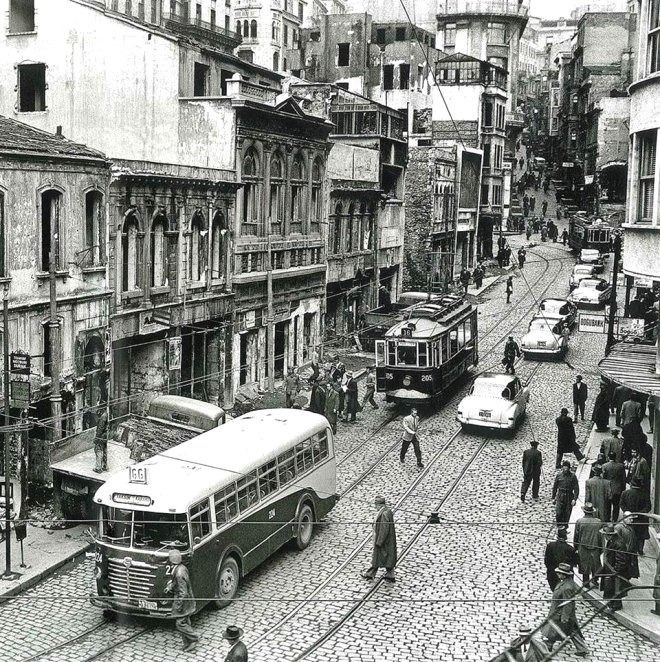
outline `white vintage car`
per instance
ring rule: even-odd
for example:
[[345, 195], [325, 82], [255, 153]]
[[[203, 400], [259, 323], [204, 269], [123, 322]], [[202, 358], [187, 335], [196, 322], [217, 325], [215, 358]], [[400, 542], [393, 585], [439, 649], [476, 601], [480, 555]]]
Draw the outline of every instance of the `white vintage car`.
[[597, 273], [604, 271], [604, 257], [598, 249], [581, 249], [579, 260], [580, 264], [585, 264], [592, 265]]
[[514, 375], [490, 372], [486, 372], [475, 379], [468, 396], [462, 399], [458, 406], [457, 419], [462, 427], [474, 426], [505, 430], [513, 430], [524, 415], [529, 398], [529, 389], [520, 382], [519, 378]]
[[569, 278], [569, 290], [572, 290], [579, 286], [580, 281], [586, 278], [591, 278], [595, 276], [595, 269], [593, 265], [583, 264], [576, 264]]
[[575, 324], [577, 316], [577, 307], [567, 299], [550, 297], [542, 300], [539, 305], [539, 311], [536, 316], [545, 315], [561, 317], [562, 321], [572, 328]]
[[570, 293], [568, 299], [579, 307], [582, 306], [602, 306], [609, 300], [611, 292], [611, 286], [607, 281], [601, 278], [588, 278], [581, 280], [577, 288]]
[[526, 359], [530, 355], [545, 355], [555, 357], [563, 356], [568, 351], [568, 337], [562, 334], [562, 327], [564, 323], [564, 319], [562, 315], [554, 315], [547, 313], [537, 314], [530, 322], [528, 332], [522, 339], [521, 344], [521, 350]]

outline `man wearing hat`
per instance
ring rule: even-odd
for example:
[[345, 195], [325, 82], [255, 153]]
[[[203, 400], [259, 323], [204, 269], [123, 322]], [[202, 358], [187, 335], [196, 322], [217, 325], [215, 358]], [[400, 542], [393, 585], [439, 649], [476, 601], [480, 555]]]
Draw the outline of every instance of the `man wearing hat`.
[[246, 646], [241, 640], [243, 634], [243, 630], [237, 626], [229, 625], [222, 636], [229, 643], [230, 647], [229, 651], [225, 659], [225, 662], [247, 662], [248, 658], [248, 652]]
[[340, 386], [336, 381], [332, 380], [327, 385], [327, 389], [324, 406], [325, 408], [325, 416], [329, 423], [334, 434], [337, 432], [337, 423], [339, 408], [339, 400]]
[[538, 449], [538, 441], [534, 439], [530, 441], [530, 447], [523, 452], [522, 462], [523, 478], [520, 497], [523, 504], [529, 487], [532, 484], [532, 497], [536, 502], [539, 497], [539, 489], [541, 470], [543, 462], [541, 453]]
[[610, 453], [614, 452], [616, 457], [616, 462], [622, 462], [622, 456], [623, 440], [620, 438], [618, 429], [614, 428], [611, 431], [611, 435], [602, 442], [600, 452], [604, 455], [606, 459], [610, 459]]
[[609, 517], [611, 505], [611, 487], [610, 482], [602, 477], [602, 467], [598, 465], [592, 465], [594, 475], [586, 481], [585, 488], [585, 501], [593, 504], [597, 515], [601, 522], [605, 522], [609, 521]]
[[637, 546], [637, 539], [631, 521], [632, 519], [630, 511], [624, 511], [622, 520], [618, 522], [615, 526], [617, 533], [621, 539], [623, 548], [627, 553], [627, 556], [630, 566], [629, 570], [631, 578], [639, 578], [640, 575], [639, 568]]
[[579, 559], [578, 567], [583, 579], [584, 584], [588, 583], [591, 576], [595, 575], [600, 567], [601, 535], [602, 520], [597, 517], [596, 512], [592, 503], [588, 502], [583, 505], [584, 516], [578, 519], [575, 525], [573, 540]]
[[557, 523], [569, 524], [573, 506], [576, 504], [579, 495], [579, 484], [576, 476], [571, 470], [570, 462], [564, 461], [562, 464], [561, 472], [556, 476], [552, 491], [552, 498], [555, 505]]
[[579, 590], [573, 579], [573, 571], [568, 564], [562, 563], [554, 570], [560, 579], [553, 593], [546, 626], [542, 629], [550, 650], [555, 642], [562, 641], [567, 637], [571, 639], [576, 649], [576, 655], [584, 657], [589, 653], [576, 617], [575, 602], [575, 596]]
[[546, 547], [544, 558], [544, 563], [546, 567], [546, 577], [551, 590], [554, 590], [559, 580], [555, 571], [556, 567], [561, 564], [568, 564], [570, 568], [578, 564], [579, 560], [576, 550], [567, 541], [567, 528], [564, 526], [557, 529], [557, 539], [549, 542]]
[[363, 578], [373, 580], [379, 568], [385, 567], [386, 572], [383, 578], [394, 583], [395, 579], [394, 568], [397, 561], [397, 548], [395, 527], [392, 510], [388, 507], [384, 498], [380, 496], [375, 498], [375, 505], [378, 510], [373, 526], [374, 530], [374, 543], [371, 566], [360, 574]]
[[[533, 634], [533, 630], [528, 627], [521, 627], [518, 632], [518, 636], [513, 639], [507, 651], [496, 658], [493, 662], [508, 662], [512, 659], [518, 662], [540, 662], [546, 658], [550, 651], [543, 641], [540, 634]], [[508, 652], [511, 657], [507, 657], [506, 652]]]
[[557, 430], [557, 443], [556, 468], [560, 469], [561, 464], [564, 453], [573, 453], [578, 461], [584, 460], [584, 456], [576, 440], [576, 435], [573, 421], [568, 414], [568, 408], [562, 408], [560, 412], [560, 416], [555, 419]]
[[617, 453], [612, 449], [609, 454], [609, 461], [602, 466], [602, 475], [604, 479], [609, 481], [611, 497], [611, 516], [606, 520], [615, 522], [619, 519], [620, 505], [620, 499], [623, 492], [626, 488], [626, 472], [624, 464], [619, 460], [617, 460]]
[[168, 560], [172, 567], [171, 578], [167, 585], [165, 592], [173, 596], [171, 613], [175, 618], [175, 628], [181, 635], [184, 644], [183, 651], [189, 651], [194, 648], [199, 639], [191, 624], [190, 617], [196, 610], [195, 599], [193, 593], [191, 581], [187, 567], [183, 564], [181, 552], [175, 549], [169, 552]]
[[619, 611], [623, 606], [621, 598], [630, 585], [631, 561], [624, 542], [615, 526], [609, 523], [600, 531], [604, 542], [603, 563], [597, 574], [601, 579], [601, 589], [604, 598], [608, 600], [608, 610], [613, 611]]
[[347, 378], [346, 389], [346, 397], [344, 422], [349, 422], [349, 416], [351, 424], [356, 422], [356, 415], [359, 409], [358, 392], [358, 388], [357, 381], [355, 380], [352, 372], [349, 370], [346, 374]]
[[582, 381], [582, 375], [577, 375], [574, 383], [572, 397], [574, 408], [574, 421], [578, 423], [578, 415], [581, 415], [581, 420], [584, 421], [585, 407], [588, 395], [588, 391], [587, 384]]
[[[620, 503], [620, 507], [624, 512], [633, 513], [649, 512], [650, 508], [650, 502], [643, 490], [641, 481], [634, 477], [631, 482], [631, 486], [622, 493]], [[641, 554], [646, 540], [650, 538], [648, 524], [648, 518], [642, 515], [629, 518], [636, 540], [636, 551]]]
[[[640, 455], [639, 448], [633, 448], [631, 452], [631, 456], [630, 468], [628, 474], [628, 482], [632, 482], [633, 479], [637, 479], [641, 485], [641, 488], [647, 497], [650, 495], [650, 487], [651, 473], [650, 466], [646, 459]], [[644, 442], [647, 447], [649, 445]]]

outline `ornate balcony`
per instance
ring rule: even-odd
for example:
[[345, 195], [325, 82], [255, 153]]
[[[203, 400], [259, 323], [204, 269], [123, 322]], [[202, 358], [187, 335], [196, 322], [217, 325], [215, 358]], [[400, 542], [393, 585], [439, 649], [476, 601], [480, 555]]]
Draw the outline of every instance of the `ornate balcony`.
[[181, 35], [195, 37], [229, 52], [241, 44], [242, 40], [238, 34], [214, 23], [209, 22], [195, 16], [191, 16], [187, 4], [179, 2], [171, 6], [175, 11], [162, 14], [162, 23], [165, 28]]
[[438, 4], [438, 13], [439, 17], [449, 15], [476, 15], [505, 16], [518, 17], [526, 19], [529, 12], [529, 0], [441, 0]]

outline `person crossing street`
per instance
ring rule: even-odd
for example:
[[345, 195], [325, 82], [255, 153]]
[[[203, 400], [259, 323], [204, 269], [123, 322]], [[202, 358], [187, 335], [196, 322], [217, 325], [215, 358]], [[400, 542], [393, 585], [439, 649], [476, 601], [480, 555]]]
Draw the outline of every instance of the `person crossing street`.
[[538, 449], [538, 441], [534, 439], [530, 441], [530, 447], [523, 452], [522, 462], [523, 474], [523, 479], [520, 496], [522, 502], [524, 503], [526, 495], [530, 485], [532, 485], [532, 497], [534, 501], [538, 501], [539, 495], [540, 476], [543, 462], [541, 453]]
[[576, 435], [573, 420], [569, 417], [567, 408], [561, 408], [560, 416], [555, 419], [558, 432], [557, 437], [556, 469], [560, 469], [562, 460], [564, 453], [573, 453], [579, 462], [585, 459], [576, 440]]
[[169, 552], [168, 560], [172, 567], [170, 579], [164, 592], [173, 596], [171, 611], [172, 615], [175, 619], [175, 628], [180, 634], [184, 643], [183, 650], [190, 651], [194, 648], [199, 640], [199, 636], [191, 625], [190, 616], [195, 613], [196, 609], [191, 580], [187, 567], [183, 564], [181, 552], [175, 549]]
[[521, 356], [521, 352], [519, 347], [512, 336], [509, 336], [504, 349], [504, 357], [502, 363], [504, 365], [506, 374], [515, 374], [515, 360]]
[[570, 522], [572, 510], [576, 503], [580, 493], [578, 480], [574, 473], [572, 473], [570, 462], [563, 461], [561, 471], [556, 477], [552, 490], [552, 499], [555, 506], [556, 520], [558, 524], [567, 524]]
[[373, 526], [374, 533], [372, 559], [370, 567], [361, 573], [362, 578], [373, 580], [379, 568], [386, 568], [384, 579], [391, 582], [395, 581], [394, 569], [397, 561], [397, 549], [396, 534], [392, 510], [388, 507], [385, 499], [381, 496], [375, 498], [375, 505], [378, 510]]
[[371, 404], [373, 409], [378, 409], [379, 405], [375, 401], [374, 397], [376, 389], [376, 379], [374, 374], [373, 367], [369, 366], [366, 369], [366, 374], [365, 391], [362, 402], [362, 408], [363, 410], [367, 403]]
[[417, 462], [418, 469], [423, 467], [421, 452], [418, 436], [419, 420], [417, 410], [413, 408], [410, 414], [403, 419], [403, 433], [402, 444], [400, 452], [400, 461], [402, 465], [405, 461], [405, 457], [409, 447], [412, 443]]

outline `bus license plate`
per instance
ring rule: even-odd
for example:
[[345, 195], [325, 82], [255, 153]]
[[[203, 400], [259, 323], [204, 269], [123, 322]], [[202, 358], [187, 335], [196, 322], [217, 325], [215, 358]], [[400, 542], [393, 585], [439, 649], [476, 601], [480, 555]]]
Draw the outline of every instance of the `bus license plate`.
[[138, 607], [142, 609], [153, 610], [157, 610], [157, 603], [154, 601], [142, 600], [138, 600]]
[[491, 411], [482, 410], [480, 411], [479, 412], [479, 416], [482, 418], [488, 419], [491, 418]]

